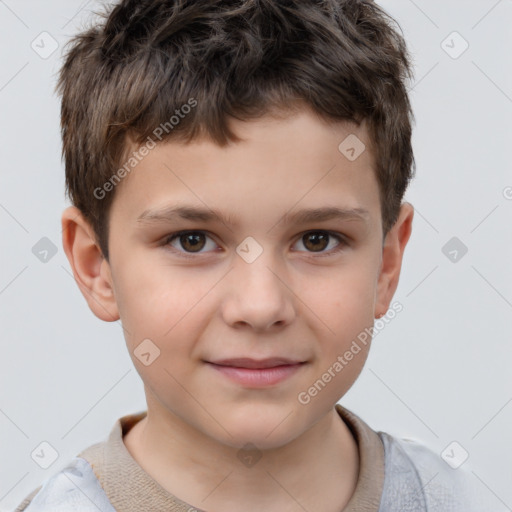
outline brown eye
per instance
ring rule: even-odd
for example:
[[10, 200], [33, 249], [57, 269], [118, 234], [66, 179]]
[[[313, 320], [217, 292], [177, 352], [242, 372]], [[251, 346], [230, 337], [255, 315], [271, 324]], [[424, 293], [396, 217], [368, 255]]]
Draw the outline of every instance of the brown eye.
[[199, 251], [203, 248], [205, 244], [204, 239], [204, 235], [200, 233], [192, 233], [188, 234], [184, 234], [179, 236], [180, 243], [185, 250], [195, 252]]
[[208, 240], [210, 240], [210, 249], [215, 248], [216, 246], [215, 242], [208, 236], [204, 233], [200, 231], [182, 231], [169, 235], [166, 239], [165, 245], [170, 246], [179, 253], [186, 254], [202, 254], [206, 252], [202, 249], [208, 249]]
[[[300, 240], [308, 252], [313, 253], [318, 253], [328, 255], [333, 254], [341, 250], [348, 245], [343, 236], [326, 231], [310, 231], [302, 236]], [[329, 247], [330, 245], [330, 250], [325, 250]]]
[[319, 232], [312, 232], [314, 233], [309, 233], [303, 236], [302, 239], [306, 248], [310, 250], [315, 252], [324, 250], [327, 247], [329, 235], [325, 233]]

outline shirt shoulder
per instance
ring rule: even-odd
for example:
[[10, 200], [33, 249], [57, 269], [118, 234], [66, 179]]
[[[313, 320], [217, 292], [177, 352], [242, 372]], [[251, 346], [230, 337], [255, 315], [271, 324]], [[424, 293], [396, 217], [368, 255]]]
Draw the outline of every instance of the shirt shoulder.
[[99, 512], [116, 512], [102, 488], [90, 464], [84, 459], [80, 457], [74, 457], [64, 469], [44, 481], [42, 485], [30, 493], [13, 512]]
[[385, 448], [385, 472], [383, 492], [379, 512], [487, 512], [491, 510], [498, 512], [507, 510], [496, 508], [496, 502], [490, 502], [491, 497], [482, 488], [474, 474], [468, 468], [467, 463], [455, 469], [451, 467], [442, 459], [441, 455], [415, 440], [398, 438], [383, 432], [378, 432]]

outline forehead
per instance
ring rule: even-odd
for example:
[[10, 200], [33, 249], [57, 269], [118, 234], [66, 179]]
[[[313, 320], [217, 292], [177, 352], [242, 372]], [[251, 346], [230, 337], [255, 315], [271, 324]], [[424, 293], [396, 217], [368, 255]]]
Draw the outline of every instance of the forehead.
[[232, 120], [230, 126], [243, 141], [221, 147], [207, 139], [196, 140], [188, 144], [173, 140], [159, 143], [144, 156], [117, 187], [111, 213], [132, 223], [140, 217], [149, 217], [158, 210], [162, 211], [177, 204], [223, 213], [235, 223], [245, 217], [252, 220], [261, 219], [272, 222], [278, 209], [284, 213], [304, 208], [317, 209], [323, 206], [369, 211], [370, 217], [378, 217], [380, 213], [378, 186], [374, 170], [374, 161], [366, 126], [345, 122], [329, 123], [306, 109], [284, 117], [273, 117], [269, 115], [247, 122]]

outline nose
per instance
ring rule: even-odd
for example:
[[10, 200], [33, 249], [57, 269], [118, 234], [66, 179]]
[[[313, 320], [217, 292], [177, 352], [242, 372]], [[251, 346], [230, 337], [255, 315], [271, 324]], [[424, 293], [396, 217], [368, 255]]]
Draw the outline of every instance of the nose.
[[254, 261], [249, 263], [237, 256], [233, 264], [233, 268], [227, 277], [224, 296], [221, 307], [221, 313], [225, 322], [232, 327], [239, 328], [243, 326], [250, 326], [254, 331], [262, 332], [276, 328], [282, 328], [292, 322], [296, 315], [295, 296], [287, 284], [286, 271], [271, 256], [270, 251], [265, 251]]

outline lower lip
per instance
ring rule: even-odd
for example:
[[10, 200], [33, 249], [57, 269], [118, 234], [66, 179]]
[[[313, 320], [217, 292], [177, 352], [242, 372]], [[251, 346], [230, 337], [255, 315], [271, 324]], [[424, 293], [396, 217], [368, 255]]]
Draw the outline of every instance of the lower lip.
[[250, 387], [262, 387], [271, 386], [279, 383], [290, 377], [294, 374], [302, 367], [304, 363], [289, 365], [284, 365], [270, 368], [258, 369], [252, 369], [236, 367], [225, 366], [209, 363], [213, 368], [239, 384]]

